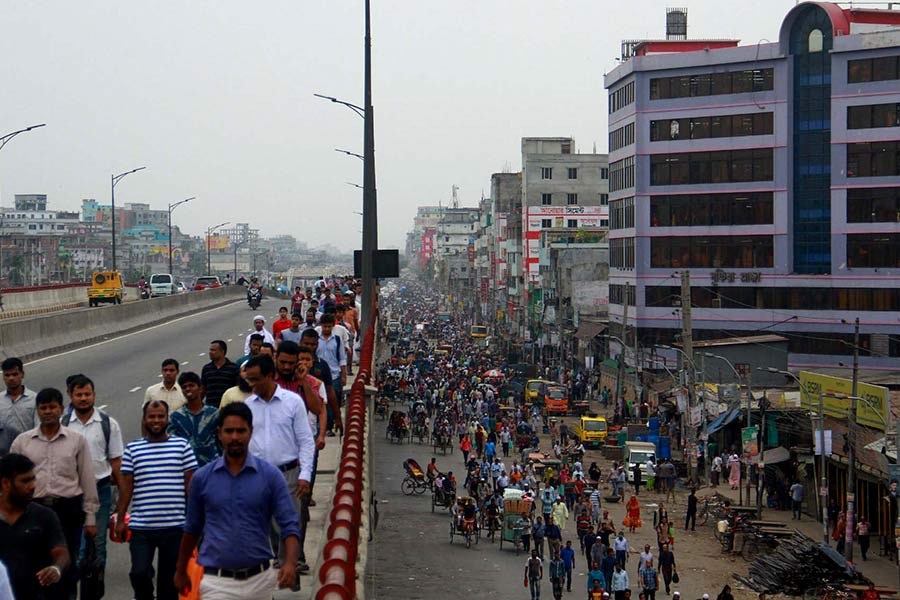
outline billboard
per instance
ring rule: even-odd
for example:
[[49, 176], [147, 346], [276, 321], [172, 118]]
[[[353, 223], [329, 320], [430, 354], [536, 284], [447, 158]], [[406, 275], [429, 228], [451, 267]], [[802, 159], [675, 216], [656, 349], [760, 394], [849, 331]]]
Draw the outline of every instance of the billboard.
[[[800, 371], [801, 393], [801, 405], [814, 412], [818, 412], [819, 393], [850, 396], [852, 392], [852, 383], [850, 379], [819, 374], [805, 371]], [[887, 420], [888, 400], [888, 389], [884, 387], [858, 382], [858, 397], [863, 398], [865, 402], [857, 402], [857, 423], [883, 431]], [[825, 414], [839, 418], [848, 418], [851, 400], [825, 397], [823, 401], [823, 410]]]

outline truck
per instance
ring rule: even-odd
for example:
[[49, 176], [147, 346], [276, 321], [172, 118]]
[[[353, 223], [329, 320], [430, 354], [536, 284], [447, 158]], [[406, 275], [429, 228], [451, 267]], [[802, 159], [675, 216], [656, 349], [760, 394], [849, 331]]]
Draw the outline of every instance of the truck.
[[565, 416], [568, 411], [569, 405], [567, 389], [563, 386], [559, 385], [546, 385], [544, 393], [544, 411], [546, 415], [558, 415]]
[[572, 432], [575, 438], [579, 440], [585, 447], [598, 447], [605, 444], [608, 432], [607, 423], [605, 418], [594, 413], [590, 413], [579, 417], [573, 427]]
[[116, 271], [97, 271], [92, 274], [91, 284], [87, 291], [88, 301], [89, 306], [93, 307], [103, 303], [121, 304], [123, 300], [124, 288], [120, 274]]
[[630, 441], [626, 441], [623, 450], [622, 460], [623, 465], [626, 469], [626, 476], [629, 483], [633, 482], [633, 469], [636, 464], [640, 466], [642, 477], [642, 481], [646, 481], [648, 473], [646, 467], [647, 459], [655, 463], [656, 457], [656, 447], [652, 442]]

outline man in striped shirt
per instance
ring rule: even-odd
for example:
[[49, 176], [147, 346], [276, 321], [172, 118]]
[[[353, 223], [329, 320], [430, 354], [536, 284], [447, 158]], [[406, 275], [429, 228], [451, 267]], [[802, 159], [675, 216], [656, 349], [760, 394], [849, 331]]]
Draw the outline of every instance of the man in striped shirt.
[[131, 503], [130, 525], [131, 532], [130, 549], [132, 565], [129, 573], [136, 600], [154, 600], [153, 559], [157, 553], [157, 577], [155, 599], [160, 600], [177, 600], [178, 594], [174, 585], [174, 577], [186, 507], [186, 496], [191, 477], [198, 466], [194, 453], [188, 441], [182, 438], [167, 435], [168, 407], [164, 401], [152, 401], [143, 407], [143, 425], [146, 437], [126, 444], [121, 467], [122, 481], [116, 528], [119, 539], [125, 539], [126, 528], [125, 515]]

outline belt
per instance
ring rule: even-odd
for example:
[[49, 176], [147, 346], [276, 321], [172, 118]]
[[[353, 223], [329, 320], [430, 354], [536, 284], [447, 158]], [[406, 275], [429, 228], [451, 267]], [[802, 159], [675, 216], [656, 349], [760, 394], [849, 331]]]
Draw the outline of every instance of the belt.
[[81, 503], [83, 496], [79, 495], [74, 497], [60, 497], [56, 496], [38, 497], [33, 498], [33, 501], [47, 507], [52, 507], [66, 502], [73, 503], [77, 502]]
[[96, 481], [96, 485], [98, 488], [105, 485], [109, 485], [110, 483], [110, 476], [106, 476]]
[[281, 465], [277, 467], [281, 472], [286, 472], [295, 468], [299, 466], [299, 462], [296, 458], [295, 460], [289, 462]]
[[213, 576], [231, 578], [237, 580], [246, 580], [269, 569], [271, 565], [267, 560], [252, 567], [241, 569], [223, 569], [212, 567], [206, 567], [203, 574]]

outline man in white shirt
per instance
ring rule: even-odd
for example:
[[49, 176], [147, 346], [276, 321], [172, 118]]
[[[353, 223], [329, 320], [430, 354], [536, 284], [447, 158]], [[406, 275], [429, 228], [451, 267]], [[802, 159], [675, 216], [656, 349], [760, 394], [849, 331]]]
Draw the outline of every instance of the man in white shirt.
[[[304, 402], [300, 396], [275, 384], [276, 367], [271, 357], [260, 355], [251, 359], [245, 364], [244, 378], [253, 389], [253, 394], [245, 400], [253, 415], [253, 431], [250, 443], [250, 453], [277, 467], [284, 475], [296, 509], [300, 513], [300, 499], [308, 495], [314, 466], [315, 441]], [[285, 549], [283, 545], [279, 549], [279, 557], [283, 558]]]
[[185, 400], [177, 381], [180, 369], [179, 362], [172, 358], [167, 358], [161, 364], [162, 382], [148, 387], [145, 392], [143, 404], [146, 404], [154, 400], [165, 402], [169, 407], [170, 414], [185, 404]]
[[254, 328], [245, 338], [244, 353], [246, 355], [250, 354], [250, 339], [252, 335], [257, 334], [263, 335], [263, 343], [267, 343], [275, 345], [275, 341], [273, 335], [265, 328], [266, 318], [262, 315], [257, 315], [253, 318]]
[[[63, 417], [62, 424], [85, 438], [90, 452], [99, 500], [99, 508], [96, 513], [97, 535], [94, 539], [97, 556], [105, 567], [106, 559], [106, 534], [111, 508], [111, 489], [121, 481], [120, 470], [124, 448], [121, 430], [116, 420], [95, 408], [95, 391], [93, 381], [85, 375], [75, 375], [67, 379], [67, 389], [73, 411]], [[82, 539], [81, 556], [86, 552], [86, 540]]]

